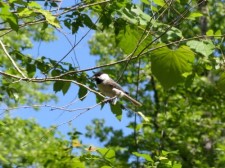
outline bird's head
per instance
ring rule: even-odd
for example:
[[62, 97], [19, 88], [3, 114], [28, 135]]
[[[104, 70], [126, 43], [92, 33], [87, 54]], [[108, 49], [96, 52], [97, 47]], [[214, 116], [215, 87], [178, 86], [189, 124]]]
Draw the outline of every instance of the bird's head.
[[98, 81], [102, 81], [110, 79], [109, 75], [105, 73], [101, 72], [98, 72], [94, 74], [92, 78], [98, 83]]

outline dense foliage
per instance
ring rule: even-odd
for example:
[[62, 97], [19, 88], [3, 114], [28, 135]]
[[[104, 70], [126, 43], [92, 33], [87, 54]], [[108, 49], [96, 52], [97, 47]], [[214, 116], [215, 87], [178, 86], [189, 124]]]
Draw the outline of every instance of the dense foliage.
[[[126, 113], [132, 133], [127, 135], [120, 129], [105, 126], [105, 121], [96, 119], [92, 124], [87, 126], [86, 137], [98, 139], [106, 148], [99, 148], [85, 146], [80, 143], [79, 137], [80, 133], [76, 129], [68, 134], [71, 139], [65, 141], [63, 137], [55, 138], [55, 129], [49, 130], [42, 128], [32, 121], [11, 118], [7, 116], [0, 120], [0, 144], [2, 151], [0, 155], [0, 166], [5, 167], [27, 167], [31, 166], [44, 167], [167, 167], [175, 168], [206, 167], [225, 167], [225, 138], [224, 129], [225, 113], [224, 93], [225, 89], [224, 54], [225, 48], [224, 38], [225, 36], [224, 1], [202, 0], [179, 1], [147, 0], [136, 1], [124, 0], [86, 0], [78, 1], [65, 7], [61, 7], [61, 1], [46, 1], [42, 4], [34, 1], [17, 0], [0, 1], [0, 44], [1, 48], [0, 69], [1, 105], [5, 105], [10, 108], [25, 104], [31, 106], [36, 103], [41, 103], [56, 99], [55, 95], [46, 93], [46, 89], [51, 88], [56, 92], [62, 92], [65, 96], [73, 83], [79, 88], [78, 95], [79, 99], [85, 101], [88, 90], [96, 95], [96, 102], [106, 106], [103, 96], [97, 90], [93, 82], [89, 78], [88, 71], [101, 69], [108, 73], [129, 91], [130, 95], [138, 99], [144, 105], [138, 109], [131, 104], [122, 99], [117, 105], [110, 105], [112, 112], [118, 120], [121, 120], [122, 112]], [[34, 41], [52, 41], [57, 39], [53, 32], [57, 30], [66, 30], [75, 35], [84, 27], [96, 31], [89, 43], [91, 54], [100, 57], [96, 67], [84, 69], [79, 69], [72, 64], [63, 61], [67, 55], [63, 56], [57, 61], [45, 55], [39, 58], [25, 54], [24, 50], [32, 47]], [[42, 141], [42, 135], [46, 135], [46, 141]], [[120, 102], [124, 105], [126, 109], [121, 109]], [[72, 46], [71, 52], [79, 43]], [[78, 153], [73, 151], [76, 147], [79, 151]]]

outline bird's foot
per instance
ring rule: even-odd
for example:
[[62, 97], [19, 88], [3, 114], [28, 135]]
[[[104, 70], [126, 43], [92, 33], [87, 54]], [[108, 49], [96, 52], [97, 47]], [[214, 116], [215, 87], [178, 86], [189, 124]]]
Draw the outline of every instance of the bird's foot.
[[105, 100], [105, 103], [111, 103], [115, 105], [117, 101], [117, 97], [115, 95], [114, 97], [108, 98]]

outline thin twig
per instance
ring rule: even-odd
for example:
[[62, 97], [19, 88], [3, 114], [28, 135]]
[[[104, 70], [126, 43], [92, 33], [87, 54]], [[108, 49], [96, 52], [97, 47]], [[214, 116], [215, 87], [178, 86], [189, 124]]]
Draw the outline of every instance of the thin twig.
[[5, 47], [5, 46], [2, 41], [1, 39], [0, 42], [0, 43], [3, 49], [3, 50], [8, 58], [9, 58], [15, 68], [22, 76], [22, 77], [26, 78], [26, 76], [24, 74], [19, 68], [15, 62], [9, 54]]
[[[72, 45], [72, 48], [59, 60], [56, 65], [58, 65], [60, 63], [73, 51], [80, 43], [89, 33], [91, 30], [91, 28], [89, 28], [89, 29], [80, 39], [73, 47]], [[101, 18], [98, 18], [95, 23], [96, 24], [99, 20]], [[55, 68], [54, 66], [53, 68]]]
[[[85, 110], [76, 115], [71, 119], [61, 123], [49, 129], [46, 133], [47, 134], [54, 130], [55, 129], [63, 125], [70, 123], [86, 112], [102, 104], [107, 102], [109, 99], [106, 99], [92, 106], [85, 109], [83, 109]], [[32, 142], [33, 141], [39, 140], [39, 141], [46, 137], [44, 134], [41, 138], [35, 139], [31, 141], [28, 143], [22, 144], [25, 146]]]
[[[137, 123], [137, 114], [135, 111], [134, 116], [134, 134], [135, 148], [137, 149], [135, 149], [138, 153], [138, 147], [139, 149], [138, 142], [138, 138]], [[137, 79], [136, 86], [136, 100], [138, 100], [139, 85], [140, 83], [139, 84], [140, 80], [140, 71], [141, 61], [139, 58], [138, 63], [138, 68], [137, 77], [136, 81]], [[139, 157], [136, 157], [136, 164], [138, 168], [139, 166]], [[136, 112], [136, 108], [135, 106], [135, 110]]]
[[[69, 43], [71, 45], [72, 49], [71, 51], [70, 49], [71, 53], [73, 49], [73, 53], [75, 58], [75, 60], [77, 64], [79, 70], [80, 68], [79, 62], [76, 56], [76, 53], [74, 49], [76, 48], [74, 46], [76, 45], [73, 45], [71, 41], [67, 35], [65, 35], [67, 34], [62, 31], [63, 30], [57, 29], [60, 33], [62, 33]], [[63, 60], [61, 60], [58, 62], [57, 63], [56, 65], [57, 65]], [[76, 38], [76, 35], [75, 36]], [[63, 58], [64, 60], [64, 57]]]

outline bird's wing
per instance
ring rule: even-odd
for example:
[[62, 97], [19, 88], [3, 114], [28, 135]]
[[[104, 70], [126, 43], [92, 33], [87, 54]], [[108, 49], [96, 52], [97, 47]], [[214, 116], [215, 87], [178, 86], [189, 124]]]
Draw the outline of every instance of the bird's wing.
[[124, 91], [120, 85], [113, 80], [112, 79], [109, 81], [110, 80], [106, 81], [106, 84], [110, 85], [112, 88], [112, 89], [115, 88], [124, 92]]

